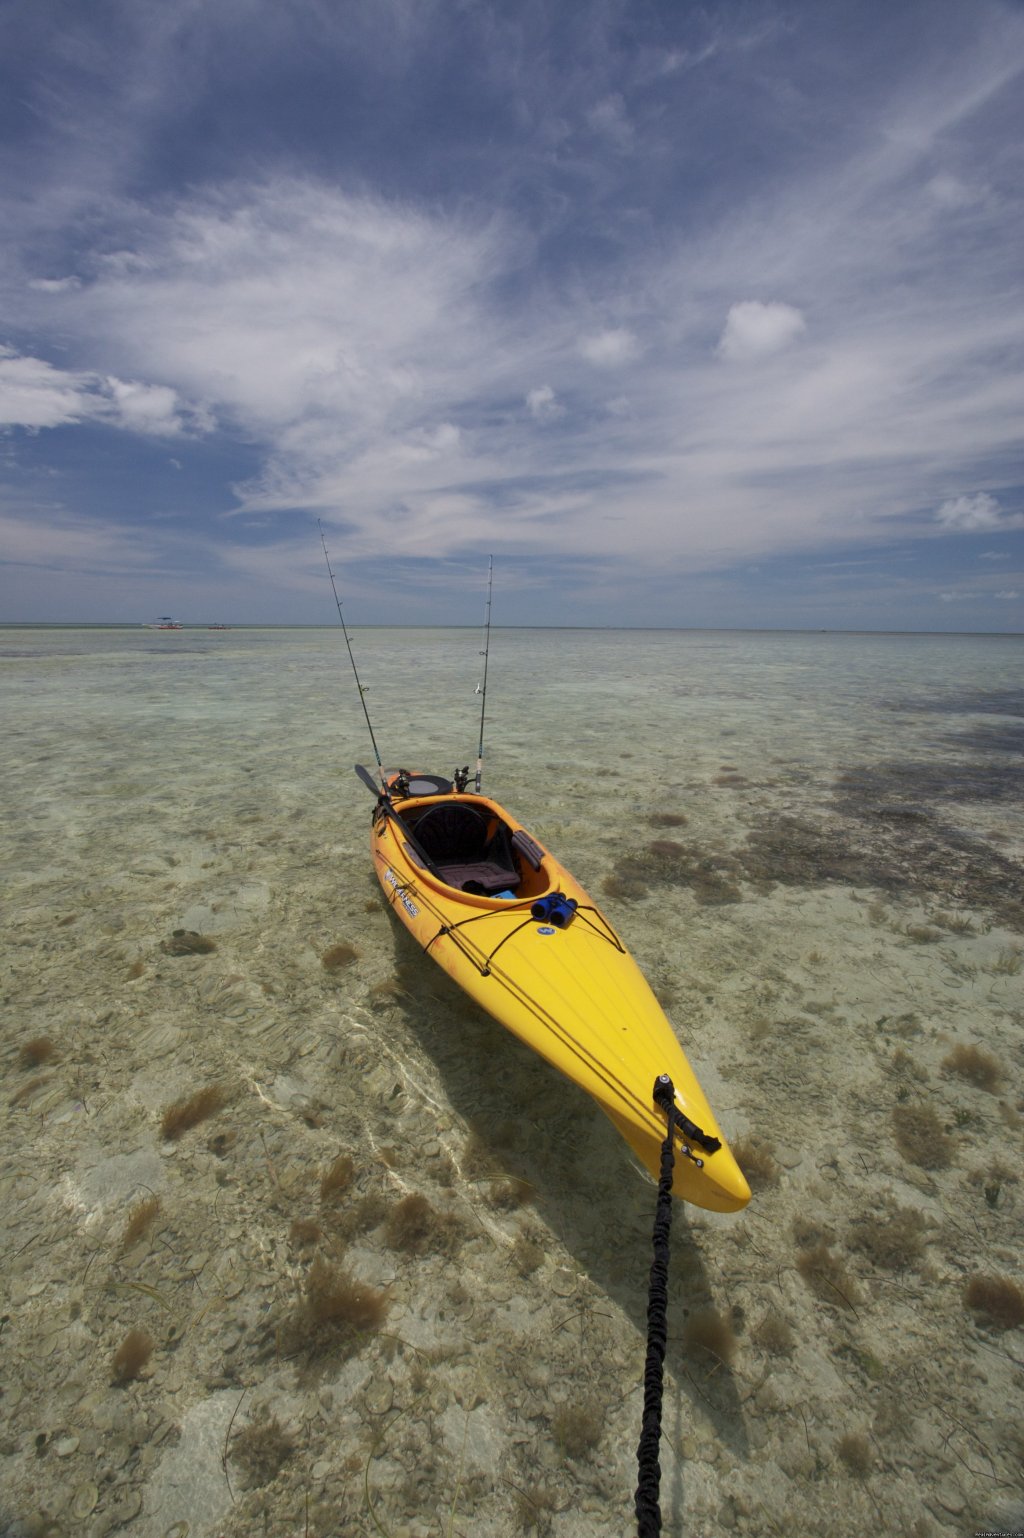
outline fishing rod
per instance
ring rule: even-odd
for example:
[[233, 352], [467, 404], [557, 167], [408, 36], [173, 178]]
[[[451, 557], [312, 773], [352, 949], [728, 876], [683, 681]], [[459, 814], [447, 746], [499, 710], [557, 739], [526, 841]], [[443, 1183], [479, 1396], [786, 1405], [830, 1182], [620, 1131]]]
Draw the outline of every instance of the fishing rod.
[[360, 681], [349, 634], [345, 622], [334, 574], [331, 566], [321, 520], [317, 520], [330, 580], [360, 699], [374, 752], [383, 790], [384, 797], [389, 800], [388, 790], [385, 780], [382, 763], [365, 700], [365, 691]]
[[485, 621], [485, 635], [483, 683], [480, 687], [481, 701], [480, 735], [475, 777], [475, 790], [479, 795], [481, 788], [483, 758], [487, 679], [491, 622], [492, 581], [493, 573], [493, 556], [489, 556], [488, 581]]

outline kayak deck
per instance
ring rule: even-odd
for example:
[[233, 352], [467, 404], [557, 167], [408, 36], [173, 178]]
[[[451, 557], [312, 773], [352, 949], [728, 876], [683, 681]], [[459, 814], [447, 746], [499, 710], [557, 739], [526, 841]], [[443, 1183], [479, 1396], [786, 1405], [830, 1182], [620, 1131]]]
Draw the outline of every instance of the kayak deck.
[[371, 843], [376, 873], [392, 909], [424, 950], [486, 1011], [592, 1096], [656, 1179], [667, 1121], [652, 1099], [655, 1078], [667, 1073], [686, 1129], [677, 1138], [673, 1194], [715, 1211], [737, 1211], [749, 1200], [749, 1187], [724, 1140], [710, 1106], [660, 1005], [611, 923], [570, 873], [499, 804], [481, 795], [455, 791], [437, 776], [388, 775], [390, 800], [380, 799], [374, 814]]

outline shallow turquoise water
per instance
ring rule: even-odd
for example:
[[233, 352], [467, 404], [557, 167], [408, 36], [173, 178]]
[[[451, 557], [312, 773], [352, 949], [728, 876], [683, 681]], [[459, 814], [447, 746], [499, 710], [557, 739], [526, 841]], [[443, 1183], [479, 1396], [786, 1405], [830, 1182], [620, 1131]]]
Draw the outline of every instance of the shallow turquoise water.
[[[367, 1530], [364, 1467], [389, 1532], [435, 1533], [458, 1492], [455, 1532], [621, 1533], [629, 1528], [653, 1190], [596, 1110], [461, 998], [376, 905], [367, 838], [371, 799], [350, 768], [374, 760], [340, 631], [70, 631], [0, 630], [7, 981], [3, 1036], [10, 1105], [0, 1169], [8, 1264], [11, 1448], [0, 1465], [0, 1512], [27, 1521], [39, 1505], [67, 1524], [97, 1490], [89, 1521], [138, 1498], [124, 1531], [159, 1535], [186, 1518], [194, 1533], [292, 1529], [311, 1500], [311, 1531]], [[496, 630], [491, 645], [483, 785], [549, 844], [603, 904], [653, 982], [727, 1131], [768, 1161], [750, 1208], [732, 1220], [681, 1211], [676, 1225], [663, 1492], [667, 1531], [823, 1532], [973, 1530], [1014, 1514], [1013, 1364], [1021, 1339], [978, 1322], [961, 1301], [973, 1271], [1018, 1274], [1021, 1212], [1022, 923], [1024, 639], [1008, 637]], [[383, 761], [447, 773], [477, 756], [480, 632], [364, 629], [352, 639]], [[274, 1351], [312, 1260], [289, 1236], [296, 1217], [319, 1223], [326, 1254], [390, 1297], [387, 1335], [315, 1361]], [[342, 1239], [320, 1211], [319, 1173], [341, 1151], [354, 1158], [353, 1200], [422, 1194], [456, 1226], [419, 1253], [396, 1248], [381, 1223]], [[241, 1421], [264, 1402], [290, 1431], [295, 1449], [270, 1484], [229, 1490], [219, 1458], [242, 1390]], [[230, 1091], [217, 1123], [169, 1145], [158, 1136], [161, 1113], [178, 1095], [213, 1081]], [[900, 1151], [895, 1111], [930, 1106], [951, 1143], [947, 1166], [926, 1169]], [[909, 1211], [924, 1224], [921, 1254], [894, 1271], [864, 1234], [867, 1214], [910, 1229]], [[109, 1386], [109, 1356], [132, 1324], [153, 1335], [153, 1366], [127, 1389]], [[161, 1223], [137, 1253], [118, 1248], [129, 1205], [146, 1189], [161, 1196]], [[989, 1090], [943, 1066], [956, 1044], [980, 1044], [1003, 1068]], [[683, 1336], [700, 1310], [712, 1310], [736, 1332], [728, 1363]], [[160, 947], [177, 928], [202, 931], [217, 949], [175, 958]], [[569, 1447], [561, 1405], [584, 1407], [596, 1445]], [[43, 1035], [56, 1053], [37, 1073], [17, 1066], [19, 1046]], [[868, 1441], [867, 1477], [852, 1474], [840, 1443], [852, 1431]], [[78, 1436], [73, 1453], [39, 1458], [35, 1437]], [[359, 952], [353, 965], [331, 972], [320, 958], [341, 942]], [[789, 1349], [770, 1344], [776, 1319], [793, 1333]], [[140, 1449], [101, 1481], [125, 1442]], [[948, 1410], [950, 1377], [961, 1387], [955, 1425]]]

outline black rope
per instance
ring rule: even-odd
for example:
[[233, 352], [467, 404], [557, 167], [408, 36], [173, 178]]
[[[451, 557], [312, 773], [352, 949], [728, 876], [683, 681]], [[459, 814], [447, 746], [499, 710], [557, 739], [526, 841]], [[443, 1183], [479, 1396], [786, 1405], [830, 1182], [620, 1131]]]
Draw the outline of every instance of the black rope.
[[424, 945], [424, 950], [428, 950], [437, 939], [450, 934], [470, 924], [491, 918], [502, 916], [506, 913], [517, 912], [522, 912], [531, 905], [529, 900], [515, 904], [509, 903], [507, 908], [488, 910], [484, 912], [474, 914], [466, 918], [450, 924], [446, 923], [441, 925], [433, 937]]
[[[580, 905], [576, 910], [576, 915], [595, 933], [609, 942], [618, 951], [622, 954], [626, 954], [626, 949], [597, 907]], [[605, 926], [603, 929], [585, 916], [589, 913], [596, 913], [604, 922]]]
[[[457, 932], [471, 923], [502, 916], [506, 913], [522, 912], [526, 904], [520, 902], [501, 909], [495, 909], [473, 915], [450, 924], [442, 924], [434, 935], [422, 947], [427, 953], [438, 939], [449, 936], [456, 936]], [[483, 977], [490, 976], [490, 964], [501, 947], [533, 921], [532, 914], [502, 938], [485, 958], [482, 966], [463, 945], [458, 947]], [[584, 920], [594, 932], [624, 954], [625, 950], [614, 934], [604, 931], [590, 921]], [[584, 917], [587, 912], [599, 912], [594, 908], [579, 907], [575, 911], [578, 916]], [[458, 944], [457, 936], [454, 943]]]
[[659, 1443], [661, 1432], [663, 1385], [663, 1368], [667, 1338], [667, 1290], [672, 1203], [671, 1193], [674, 1165], [674, 1137], [675, 1121], [674, 1088], [668, 1075], [660, 1075], [654, 1086], [654, 1100], [667, 1114], [667, 1134], [662, 1146], [656, 1210], [652, 1239], [653, 1256], [650, 1274], [647, 1317], [648, 1327], [644, 1382], [644, 1403], [641, 1434], [637, 1450], [638, 1478], [635, 1500], [638, 1538], [658, 1538], [661, 1532]]
[[[444, 936], [450, 936], [466, 958], [474, 965], [481, 976], [486, 977], [490, 975], [490, 962], [505, 943], [534, 921], [529, 914], [522, 922], [504, 936], [485, 959], [482, 966], [462, 943], [456, 932], [466, 924], [474, 921], [474, 919], [463, 920], [451, 925], [442, 925], [434, 936], [423, 947], [424, 953], [428, 952], [435, 941]], [[475, 916], [481, 918], [496, 916], [492, 912]]]
[[[677, 1108], [673, 1106], [662, 1104], [663, 1110], [670, 1111], [675, 1125], [680, 1129], [684, 1136], [695, 1142], [709, 1154], [716, 1152], [722, 1147], [721, 1140], [705, 1132]], [[698, 1160], [694, 1161], [702, 1168], [703, 1161]]]

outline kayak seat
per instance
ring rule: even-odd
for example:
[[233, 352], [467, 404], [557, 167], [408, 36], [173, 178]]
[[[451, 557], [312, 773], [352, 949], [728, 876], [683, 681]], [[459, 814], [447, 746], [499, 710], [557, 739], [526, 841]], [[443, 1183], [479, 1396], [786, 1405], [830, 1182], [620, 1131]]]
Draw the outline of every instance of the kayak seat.
[[488, 820], [472, 807], [454, 802], [430, 807], [414, 826], [416, 840], [446, 884], [459, 889], [484, 895], [516, 887], [521, 879], [509, 844], [508, 831], [500, 823], [493, 836], [488, 833]]

